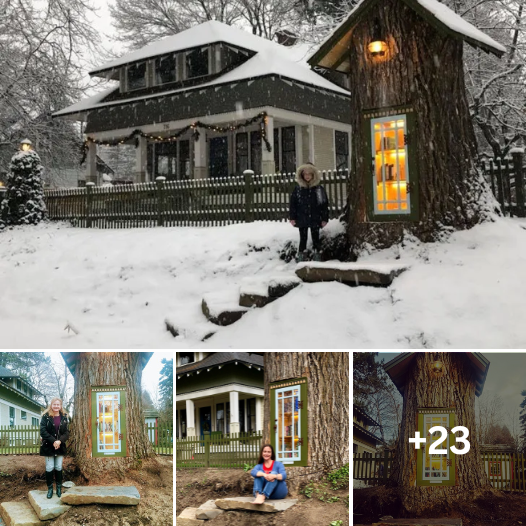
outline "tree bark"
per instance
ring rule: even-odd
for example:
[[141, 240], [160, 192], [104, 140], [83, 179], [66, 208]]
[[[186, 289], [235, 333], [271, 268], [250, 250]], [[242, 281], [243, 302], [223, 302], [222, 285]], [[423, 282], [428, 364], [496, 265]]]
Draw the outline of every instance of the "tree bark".
[[[435, 353], [420, 352], [415, 354], [411, 370], [404, 388], [404, 402], [401, 429], [391, 476], [391, 480], [400, 490], [403, 505], [408, 512], [419, 512], [435, 504], [444, 504], [455, 499], [465, 498], [470, 491], [469, 496], [475, 498], [486, 491], [492, 491], [481, 457], [475, 421], [475, 380], [464, 353], [443, 352], [438, 354], [445, 368], [444, 376], [438, 378], [434, 376], [430, 368]], [[455, 408], [456, 425], [465, 426], [469, 431], [470, 451], [466, 454], [456, 456], [456, 486], [416, 486], [417, 468], [417, 451], [414, 444], [409, 442], [409, 438], [414, 438], [417, 430], [417, 408]], [[461, 450], [461, 444], [455, 444]]]
[[[142, 364], [141, 353], [127, 352], [83, 352], [78, 354], [74, 376], [74, 412], [68, 447], [72, 453], [82, 475], [88, 480], [99, 478], [106, 472], [114, 472], [123, 475], [126, 470], [137, 465], [137, 462], [154, 454], [153, 450], [144, 428], [141, 388]], [[92, 457], [92, 435], [91, 386], [126, 386], [126, 413], [127, 449], [125, 457]]]
[[[365, 241], [382, 248], [403, 240], [404, 229], [425, 241], [435, 241], [445, 230], [470, 228], [487, 216], [494, 203], [488, 187], [475, 165], [476, 151], [476, 139], [468, 108], [463, 71], [463, 42], [438, 32], [404, 3], [396, 0], [384, 0], [379, 8], [373, 10], [353, 28], [349, 49], [350, 61], [350, 82], [353, 137], [353, 148], [349, 196], [348, 234], [352, 249], [356, 251]], [[397, 107], [412, 107], [416, 125], [408, 144], [409, 156], [414, 159], [417, 173], [408, 174], [413, 184], [418, 173], [417, 195], [419, 206], [419, 221], [407, 221], [402, 215], [397, 222], [372, 222], [366, 206], [365, 185], [372, 184], [370, 159], [366, 147], [366, 133], [370, 135], [370, 130], [364, 130], [364, 111]], [[373, 39], [375, 19], [379, 20], [388, 48], [385, 59], [373, 58], [366, 47]]]
[[270, 443], [270, 383], [283, 380], [306, 377], [308, 381], [308, 398], [307, 402], [308, 418], [308, 466], [287, 468], [290, 489], [295, 489], [302, 483], [314, 480], [320, 480], [325, 473], [338, 468], [349, 462], [349, 353], [343, 352], [268, 352], [264, 354], [265, 374], [264, 443]]

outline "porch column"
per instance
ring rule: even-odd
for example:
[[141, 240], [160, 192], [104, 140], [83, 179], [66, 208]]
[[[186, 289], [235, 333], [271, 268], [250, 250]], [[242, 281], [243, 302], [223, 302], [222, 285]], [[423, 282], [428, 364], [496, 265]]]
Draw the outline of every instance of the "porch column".
[[309, 159], [306, 161], [310, 162], [315, 165], [316, 164], [315, 155], [315, 150], [314, 143], [315, 145], [314, 129], [314, 125], [310, 124], [308, 127], [309, 147], [308, 145], [309, 151]]
[[138, 145], [136, 149], [136, 162], [135, 169], [136, 173], [134, 179], [135, 182], [146, 182], [147, 178], [146, 174], [147, 170], [147, 137], [138, 136]]
[[[207, 167], [206, 144], [206, 131], [202, 129], [198, 132], [200, 133], [198, 140], [193, 142], [194, 146], [194, 179], [201, 179], [207, 177]], [[193, 141], [193, 137], [191, 140]]]
[[93, 142], [89, 140], [86, 160], [86, 183], [91, 182], [98, 185], [97, 168], [96, 162], [97, 154], [97, 145]]
[[230, 401], [230, 433], [240, 433], [239, 410], [239, 393], [236, 391], [232, 391], [229, 393]]
[[261, 141], [262, 153], [262, 174], [275, 174], [274, 141], [274, 118], [271, 116], [266, 116], [266, 127], [267, 139], [271, 146], [271, 152], [268, 152], [265, 142], [263, 140]]
[[187, 435], [188, 437], [192, 436], [196, 436], [195, 421], [195, 408], [193, 400], [186, 400], [186, 406], [187, 428]]
[[263, 405], [264, 399], [260, 397], [256, 397], [256, 431], [262, 431], [263, 429]]

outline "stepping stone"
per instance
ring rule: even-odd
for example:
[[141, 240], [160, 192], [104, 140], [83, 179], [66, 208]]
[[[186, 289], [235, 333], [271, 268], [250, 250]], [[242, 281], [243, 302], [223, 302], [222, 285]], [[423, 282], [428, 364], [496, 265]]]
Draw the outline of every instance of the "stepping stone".
[[403, 272], [408, 269], [407, 265], [384, 263], [352, 263], [330, 262], [308, 262], [304, 263], [299, 263], [296, 268], [296, 275], [306, 282], [317, 282], [336, 281], [353, 285], [372, 285], [388, 287], [395, 278]]
[[51, 499], [47, 499], [47, 491], [41, 491], [33, 490], [28, 493], [29, 501], [38, 516], [42, 520], [49, 520], [57, 517], [69, 510], [71, 506], [63, 504], [61, 499], [54, 494]]
[[384, 521], [377, 523], [373, 523], [373, 526], [462, 526], [462, 519], [458, 518], [438, 519], [424, 519], [420, 518], [418, 519], [388, 519]]
[[197, 510], [196, 515], [196, 519], [209, 520], [213, 519], [224, 512], [224, 510], [219, 509], [216, 505], [214, 500], [210, 500], [202, 504]]
[[263, 307], [272, 301], [277, 298], [270, 298], [268, 292], [268, 284], [260, 281], [250, 281], [241, 285], [240, 289], [239, 304], [240, 306], [250, 308], [254, 307], [259, 308]]
[[269, 281], [268, 291], [268, 295], [273, 298], [278, 298], [282, 297], [288, 293], [296, 287], [302, 283], [302, 279], [294, 274], [290, 275], [277, 276], [273, 278]]
[[94, 503], [128, 505], [138, 505], [140, 501], [140, 496], [136, 486], [77, 486], [68, 490], [68, 492], [61, 497], [62, 503], [73, 505], [89, 504]]
[[209, 321], [217, 325], [224, 326], [231, 325], [240, 319], [249, 310], [239, 305], [239, 291], [235, 289], [231, 291], [225, 291], [206, 294], [203, 298], [202, 303], [202, 311]]
[[199, 520], [196, 518], [197, 508], [186, 508], [177, 518], [176, 522], [177, 526], [200, 526], [204, 525], [205, 521], [203, 520]]
[[18, 502], [3, 502], [0, 506], [0, 515], [7, 526], [43, 526], [46, 522], [41, 521], [29, 502], [25, 501]]
[[254, 497], [238, 497], [234, 498], [216, 499], [215, 503], [218, 508], [225, 510], [243, 510], [265, 512], [270, 513], [274, 513], [287, 510], [299, 501], [295, 499], [266, 500], [263, 504], [252, 504]]

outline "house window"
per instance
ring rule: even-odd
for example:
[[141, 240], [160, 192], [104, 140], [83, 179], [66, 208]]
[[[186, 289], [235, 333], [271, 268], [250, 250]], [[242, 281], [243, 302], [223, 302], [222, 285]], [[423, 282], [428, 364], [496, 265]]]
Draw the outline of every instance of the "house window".
[[136, 90], [141, 89], [146, 87], [146, 64], [144, 61], [143, 63], [134, 65], [128, 66], [127, 71], [127, 83], [128, 91]]
[[292, 465], [305, 466], [307, 461], [307, 431], [308, 433], [306, 408], [307, 402], [307, 378], [300, 378], [273, 383], [270, 387], [271, 422], [273, 423], [273, 430], [271, 434], [271, 442], [276, 452], [276, 460]]
[[9, 425], [10, 427], [14, 427], [15, 425], [15, 408], [13, 407], [9, 407]]
[[27, 412], [25, 411], [21, 411], [21, 420], [27, 420]]
[[244, 54], [238, 50], [234, 48], [227, 46], [222, 46], [222, 70], [229, 68], [233, 68], [239, 64], [246, 58]]
[[236, 173], [240, 175], [246, 170], [248, 169], [248, 134], [245, 132], [236, 134]]
[[245, 400], [239, 400], [239, 415], [240, 433], [245, 433], [246, 429], [245, 422]]
[[250, 433], [257, 431], [256, 426], [256, 398], [246, 399], [247, 411], [247, 431]]
[[407, 145], [406, 141], [407, 133], [407, 117], [404, 113], [400, 115], [371, 119], [371, 142], [373, 162], [373, 192], [374, 214], [378, 215], [395, 214], [409, 214], [411, 210], [410, 196], [408, 190], [409, 177]]
[[190, 363], [192, 363], [195, 361], [194, 358], [194, 353], [192, 352], [182, 352], [179, 354], [180, 360], [180, 366]]
[[37, 427], [39, 426], [39, 422], [38, 418], [34, 417], [32, 417], [32, 426], [37, 426]]
[[16, 388], [21, 391], [22, 389], [22, 385], [21, 380], [17, 379], [16, 382]]
[[262, 161], [261, 132], [258, 130], [250, 132], [250, 162], [251, 170], [256, 174], [261, 174]]
[[190, 153], [190, 140], [181, 140], [178, 142], [179, 150], [179, 179], [189, 179], [191, 174]]
[[286, 174], [295, 172], [296, 166], [296, 153], [295, 130], [295, 126], [281, 128], [281, 171]]
[[177, 179], [177, 142], [159, 142], [155, 144], [155, 177], [164, 176], [168, 180], [173, 180]]
[[176, 81], [176, 59], [175, 55], [170, 55], [159, 58], [155, 60], [155, 81], [156, 85], [160, 85]]
[[225, 418], [224, 403], [221, 403], [216, 405], [216, 431], [218, 432], [225, 433]]
[[335, 133], [335, 144], [336, 166], [336, 170], [344, 170], [349, 168], [349, 133], [336, 130]]
[[24, 382], [23, 386], [23, 390], [25, 394], [26, 393], [27, 395], [28, 389], [27, 391], [27, 386]]
[[186, 78], [189, 79], [209, 75], [209, 48], [203, 48], [192, 51], [186, 54]]
[[181, 435], [182, 439], [187, 437], [187, 426], [186, 409], [184, 410], [180, 410], [180, 417]]
[[357, 453], [358, 447], [358, 445], [353, 443], [353, 453]]
[[501, 462], [499, 461], [490, 461], [489, 464], [489, 472], [490, 476], [501, 476]]
[[91, 388], [92, 414], [92, 455], [95, 457], [118, 456], [126, 456], [127, 449], [126, 444], [126, 388], [123, 386], [100, 386]]

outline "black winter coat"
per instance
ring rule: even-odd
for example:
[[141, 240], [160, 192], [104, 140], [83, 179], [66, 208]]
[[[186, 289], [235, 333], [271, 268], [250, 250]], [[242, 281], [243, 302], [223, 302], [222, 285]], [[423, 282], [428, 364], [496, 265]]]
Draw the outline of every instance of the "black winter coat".
[[323, 187], [319, 185], [308, 187], [297, 185], [291, 194], [289, 215], [291, 220], [296, 220], [295, 226], [299, 228], [307, 228], [305, 227], [317, 228], [321, 227], [322, 222], [328, 222], [329, 218], [328, 199], [327, 195]]
[[[66, 416], [61, 415], [61, 419], [58, 434], [56, 432], [53, 418], [47, 414], [43, 414], [40, 425], [40, 433], [41, 439], [40, 456], [51, 456], [66, 455], [66, 442], [69, 438], [68, 420]], [[53, 444], [56, 440], [60, 440], [62, 442], [58, 450], [54, 448]]]

